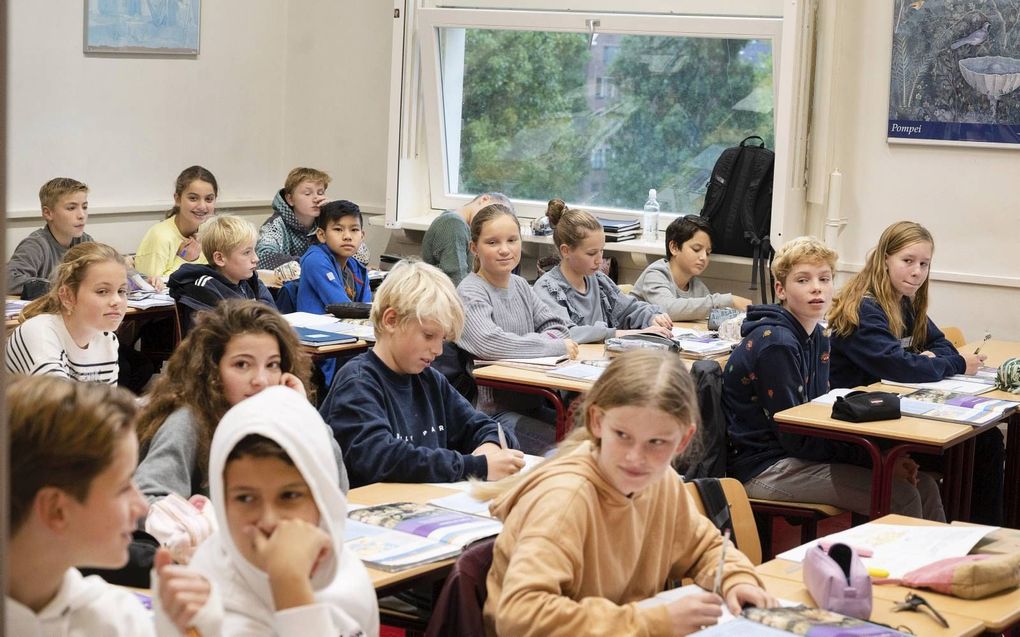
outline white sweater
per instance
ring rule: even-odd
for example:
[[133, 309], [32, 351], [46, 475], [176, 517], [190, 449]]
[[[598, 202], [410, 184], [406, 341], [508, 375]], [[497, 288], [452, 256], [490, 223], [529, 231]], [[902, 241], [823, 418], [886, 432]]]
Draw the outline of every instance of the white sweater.
[[83, 577], [77, 569], [71, 568], [65, 574], [63, 582], [55, 598], [38, 613], [10, 598], [6, 597], [6, 635], [21, 637], [91, 637], [101, 635], [105, 637], [147, 637], [156, 635], [153, 619], [135, 595], [128, 590], [108, 584], [98, 576]]
[[118, 340], [115, 332], [98, 332], [83, 349], [74, 342], [65, 325], [62, 317], [57, 314], [40, 314], [29, 319], [17, 327], [8, 339], [6, 363], [7, 372], [14, 374], [39, 375], [55, 375], [78, 381], [88, 381], [116, 384], [118, 379]]

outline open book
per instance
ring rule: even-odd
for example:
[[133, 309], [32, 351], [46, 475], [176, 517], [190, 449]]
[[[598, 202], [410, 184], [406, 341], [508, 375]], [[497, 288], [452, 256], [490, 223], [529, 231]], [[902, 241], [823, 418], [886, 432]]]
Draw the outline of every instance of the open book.
[[503, 524], [498, 520], [455, 511], [427, 504], [397, 502], [354, 509], [349, 514], [345, 534], [345, 544], [368, 566], [382, 570], [395, 571], [456, 556], [472, 543], [498, 534]]
[[843, 637], [851, 637], [855, 635], [871, 637], [899, 637], [906, 634], [899, 631], [823, 609], [811, 608], [801, 605], [790, 607], [760, 608], [752, 607], [746, 608], [741, 612], [745, 618], [763, 625], [799, 635], [805, 635], [809, 637], [830, 637], [836, 635]]
[[964, 394], [978, 395], [995, 389], [995, 382], [998, 369], [994, 367], [981, 366], [974, 375], [957, 374], [938, 381], [921, 383], [912, 383], [887, 380], [883, 379], [881, 383], [890, 385], [908, 387], [916, 389], [933, 389], [949, 391]]
[[996, 421], [1006, 417], [1020, 407], [1020, 402], [1008, 400], [1001, 400], [956, 392], [934, 389], [919, 389], [899, 397], [901, 413], [926, 418], [966, 424], [978, 425]]

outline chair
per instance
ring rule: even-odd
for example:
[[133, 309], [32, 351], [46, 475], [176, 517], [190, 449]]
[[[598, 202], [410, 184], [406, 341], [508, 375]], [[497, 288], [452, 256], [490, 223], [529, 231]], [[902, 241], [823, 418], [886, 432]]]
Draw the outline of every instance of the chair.
[[495, 538], [473, 544], [457, 559], [437, 599], [425, 632], [425, 637], [484, 637], [483, 609], [487, 596], [486, 580], [488, 571], [492, 563]]
[[[730, 508], [730, 512], [734, 533], [734, 542], [755, 566], [762, 563], [762, 552], [757, 527], [746, 492], [742, 484], [734, 478], [721, 478], [719, 480]], [[696, 486], [693, 482], [686, 482], [685, 486], [692, 497], [696, 507], [700, 513], [705, 514], [706, 509]]]
[[759, 499], [749, 499], [750, 506], [759, 525], [759, 534], [763, 556], [766, 560], [774, 558], [772, 543], [772, 526], [774, 518], [780, 516], [792, 523], [801, 525], [800, 542], [804, 544], [818, 538], [818, 521], [843, 514], [847, 511], [835, 506], [818, 503], [799, 502]]
[[942, 328], [944, 336], [952, 345], [958, 349], [962, 348], [966, 344], [966, 340], [962, 331], [960, 328], [953, 326]]

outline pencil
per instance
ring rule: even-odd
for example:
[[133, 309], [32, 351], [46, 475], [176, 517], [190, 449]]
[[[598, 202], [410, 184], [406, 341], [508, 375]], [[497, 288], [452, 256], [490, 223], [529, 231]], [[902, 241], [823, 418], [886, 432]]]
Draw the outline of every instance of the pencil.
[[507, 449], [507, 443], [504, 431], [501, 424], [497, 420], [497, 431], [499, 443], [501, 449]]
[[990, 332], [986, 332], [984, 337], [982, 341], [974, 351], [974, 355], [978, 355], [984, 343], [985, 342], [991, 338], [991, 334]]
[[722, 575], [725, 563], [725, 558], [730, 536], [730, 529], [726, 528], [723, 534], [723, 543], [718, 567], [715, 576], [713, 592], [719, 596], [721, 593]]

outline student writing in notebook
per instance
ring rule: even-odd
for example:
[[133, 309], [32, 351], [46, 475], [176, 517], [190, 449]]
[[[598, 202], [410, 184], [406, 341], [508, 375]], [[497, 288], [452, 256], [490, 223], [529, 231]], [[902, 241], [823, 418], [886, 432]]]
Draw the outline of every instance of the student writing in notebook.
[[666, 258], [650, 264], [636, 281], [631, 294], [641, 300], [659, 306], [674, 320], [701, 320], [707, 317], [711, 309], [721, 307], [731, 307], [744, 312], [752, 301], [746, 298], [730, 294], [711, 293], [708, 288], [698, 277], [708, 267], [712, 246], [709, 224], [700, 217], [694, 215], [680, 216], [668, 225], [665, 234]]
[[[870, 384], [883, 379], [900, 382], [931, 382], [959, 373], [974, 373], [985, 359], [984, 355], [957, 351], [928, 315], [929, 277], [934, 248], [933, 237], [928, 230], [916, 222], [900, 221], [884, 229], [877, 246], [869, 253], [864, 268], [850, 279], [838, 295], [829, 314], [830, 327], [833, 331], [831, 381], [832, 387], [853, 387]], [[1004, 447], [1002, 432], [994, 428], [976, 437], [975, 457], [982, 461], [975, 463], [972, 498], [972, 521], [993, 525], [1002, 524]], [[942, 463], [920, 455], [922, 464], [938, 467]]]
[[[521, 260], [521, 238], [519, 221], [511, 209], [501, 204], [492, 204], [477, 212], [472, 220], [470, 248], [475, 257], [475, 270], [459, 284], [457, 292], [464, 304], [465, 326], [458, 345], [477, 358], [487, 360], [506, 358], [533, 358], [565, 355], [575, 359], [579, 350], [576, 342], [569, 337], [569, 325], [541, 300], [525, 279], [512, 273]], [[552, 441], [555, 414], [540, 397], [492, 390], [482, 386], [479, 390], [479, 407], [517, 434], [526, 453], [541, 454]]]
[[501, 444], [497, 422], [475, 409], [431, 364], [442, 351], [444, 340], [458, 338], [464, 322], [463, 309], [447, 276], [436, 268], [420, 262], [401, 261], [390, 272], [378, 291], [370, 314], [377, 340], [373, 349], [355, 357], [340, 369], [319, 411], [339, 439], [353, 487], [378, 482], [453, 482], [473, 477], [495, 481], [520, 470], [525, 462], [510, 431], [505, 432], [510, 449]]
[[736, 614], [743, 605], [774, 606], [776, 601], [765, 591], [750, 561], [735, 548], [726, 552], [719, 595], [707, 591], [654, 607], [639, 607], [635, 603], [661, 592], [667, 581], [690, 577], [706, 591], [713, 588], [725, 539], [708, 519], [699, 513], [670, 462], [687, 447], [695, 432], [699, 415], [694, 385], [680, 358], [673, 354], [646, 350], [628, 352], [615, 359], [584, 397], [575, 428], [560, 445], [554, 456], [527, 474], [490, 485], [475, 484], [476, 496], [495, 497], [489, 510], [505, 524], [494, 545], [492, 565], [487, 576], [488, 596], [483, 610], [487, 636], [544, 637], [599, 634], [665, 636], [686, 635], [717, 621], [724, 603]]
[[541, 300], [570, 325], [569, 332], [571, 339], [579, 343], [601, 342], [610, 337], [645, 332], [671, 337], [672, 320], [658, 307], [622, 293], [613, 281], [599, 270], [606, 238], [601, 224], [591, 213], [578, 209], [570, 209], [562, 200], [554, 199], [549, 202], [546, 214], [553, 228], [553, 240], [559, 252], [561, 262], [537, 280], [533, 288]]

